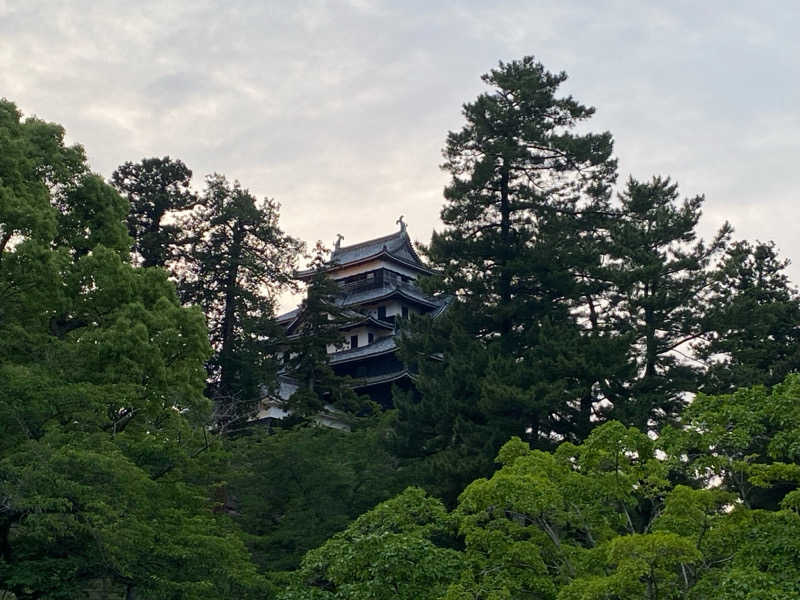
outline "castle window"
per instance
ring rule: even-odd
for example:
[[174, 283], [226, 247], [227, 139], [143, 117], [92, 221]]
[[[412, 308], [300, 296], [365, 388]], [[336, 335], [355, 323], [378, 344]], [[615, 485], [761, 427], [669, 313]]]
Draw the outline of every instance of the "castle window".
[[358, 347], [358, 335], [354, 335], [350, 337], [350, 348], [353, 349]]
[[379, 306], [378, 309], [378, 319], [382, 320], [386, 320], [386, 307], [384, 306]]
[[408, 307], [404, 306], [402, 308], [402, 318], [406, 319], [409, 315], [409, 311]]
[[368, 344], [370, 344], [374, 343], [374, 334], [370, 332], [369, 334], [368, 332]]

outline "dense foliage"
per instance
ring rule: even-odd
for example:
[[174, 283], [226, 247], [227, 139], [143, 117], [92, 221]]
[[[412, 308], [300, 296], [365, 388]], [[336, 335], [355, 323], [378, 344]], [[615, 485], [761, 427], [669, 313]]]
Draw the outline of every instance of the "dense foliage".
[[228, 479], [228, 494], [234, 499], [239, 523], [244, 530], [255, 561], [266, 570], [288, 570], [296, 568], [305, 553], [319, 545], [358, 516], [401, 490], [402, 486], [395, 459], [382, 447], [383, 426], [349, 432], [317, 427], [304, 427], [290, 430], [253, 429], [233, 442], [230, 447], [232, 466]]
[[133, 240], [133, 251], [144, 267], [165, 266], [178, 257], [181, 240], [181, 230], [175, 219], [178, 214], [195, 206], [199, 200], [190, 188], [192, 172], [182, 161], [164, 157], [144, 159], [138, 163], [126, 162], [112, 173], [111, 183], [129, 202], [130, 208], [127, 218], [128, 231]]
[[770, 392], [760, 386], [728, 395], [699, 397], [683, 416], [684, 429], [672, 430], [656, 441], [640, 430], [611, 421], [595, 429], [582, 444], [562, 443], [552, 452], [532, 450], [517, 437], [502, 446], [496, 460], [501, 466], [491, 477], [478, 479], [466, 486], [452, 512], [417, 488], [410, 488], [366, 514], [306, 556], [282, 598], [287, 600], [380, 598], [485, 599], [632, 600], [666, 598], [776, 599], [793, 598], [800, 594], [800, 489], [800, 456], [796, 451], [800, 425], [800, 376], [793, 375]]
[[207, 177], [206, 187], [196, 211], [185, 225], [189, 234], [186, 240], [185, 267], [180, 276], [180, 287], [184, 301], [201, 307], [205, 314], [214, 355], [209, 363], [208, 395], [214, 400], [217, 425], [225, 429], [252, 414], [262, 393], [262, 387], [271, 383], [277, 370], [275, 359], [279, 334], [273, 320], [276, 294], [291, 283], [292, 271], [302, 247], [301, 243], [283, 232], [279, 225], [279, 205], [271, 200], [258, 201], [238, 183], [230, 184], [222, 175]]
[[[450, 297], [442, 317], [403, 319], [400, 352], [416, 379], [415, 389], [395, 396], [395, 409], [382, 414], [331, 369], [326, 357], [353, 315], [338, 306], [321, 245], [311, 262], [309, 289], [288, 333], [274, 321], [276, 299], [293, 281], [303, 245], [280, 228], [278, 204], [214, 174], [197, 193], [185, 163], [167, 157], [122, 164], [108, 183], [90, 170], [81, 146], [66, 146], [61, 126], [23, 117], [11, 102], [0, 101], [0, 598], [18, 600], [73, 598], [171, 599], [214, 598], [492, 600], [519, 598], [566, 600], [691, 599], [756, 600], [800, 597], [800, 297], [784, 273], [788, 263], [771, 243], [735, 241], [727, 223], [709, 243], [697, 237], [703, 197], [681, 199], [677, 184], [666, 177], [628, 181], [617, 189], [611, 134], [586, 132], [594, 109], [558, 92], [566, 78], [528, 57], [500, 65], [483, 77], [489, 89], [464, 106], [464, 127], [446, 138], [444, 227], [424, 250], [436, 274], [423, 283], [428, 292]], [[276, 390], [278, 369], [298, 387], [287, 403], [294, 417], [269, 424], [249, 422], [265, 393]], [[349, 412], [351, 432], [319, 428], [314, 417], [331, 406]]]
[[18, 599], [82, 597], [93, 590], [108, 597], [124, 593], [130, 598], [199, 598], [211, 595], [244, 597], [264, 586], [233, 523], [212, 511], [208, 483], [197, 483], [193, 472], [217, 444], [205, 434], [209, 404], [203, 393], [206, 375], [202, 365], [210, 350], [201, 312], [181, 305], [164, 271], [131, 267], [126, 227], [127, 203], [88, 169], [80, 146], [65, 147], [61, 127], [34, 119], [23, 121], [12, 103], [0, 104], [0, 145], [4, 149], [0, 166], [0, 228], [4, 241], [0, 257], [0, 536], [0, 590], [10, 590]]
[[582, 133], [594, 110], [557, 93], [567, 75], [550, 73], [530, 57], [500, 66], [483, 77], [490, 90], [464, 106], [465, 127], [448, 135], [443, 168], [451, 175], [441, 215], [444, 226], [425, 250], [437, 274], [426, 282], [428, 291], [453, 298], [444, 319], [411, 321], [400, 352], [417, 375], [417, 395], [398, 394], [395, 453], [417, 466], [420, 483], [452, 505], [461, 489], [472, 479], [492, 473], [492, 457], [512, 435], [528, 440], [535, 448], [552, 449], [561, 441], [581, 442], [597, 424], [612, 419], [653, 432], [675, 420], [694, 392], [723, 392], [754, 383], [774, 384], [799, 367], [796, 340], [800, 300], [783, 273], [786, 264], [769, 244], [731, 243], [732, 229], [726, 222], [709, 243], [698, 238], [703, 196], [681, 200], [677, 184], [664, 176], [642, 181], [631, 178], [612, 196], [616, 170], [610, 134]]

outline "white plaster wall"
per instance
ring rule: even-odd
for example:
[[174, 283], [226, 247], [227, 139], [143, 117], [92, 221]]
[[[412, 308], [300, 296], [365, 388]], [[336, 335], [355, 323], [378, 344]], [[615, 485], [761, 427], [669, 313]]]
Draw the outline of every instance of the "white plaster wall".
[[376, 341], [384, 330], [378, 330], [372, 327], [362, 326], [345, 332], [345, 338], [348, 343], [346, 347], [349, 347], [349, 341], [351, 336], [358, 335], [358, 346], [360, 347], [368, 345], [368, 336], [370, 332], [373, 334]]
[[366, 326], [362, 326], [341, 333], [343, 341], [341, 346], [328, 345], [327, 350], [328, 354], [345, 350], [350, 349], [350, 336], [358, 335], [358, 347], [362, 347], [368, 345], [369, 341], [369, 332], [373, 333], [374, 337], [374, 341], [392, 334], [389, 331], [382, 329]]
[[[394, 315], [401, 319], [402, 315], [402, 309], [403, 303], [394, 299], [389, 301], [367, 306], [362, 308], [361, 311], [367, 313], [371, 316], [377, 318], [378, 314], [378, 306], [386, 306], [386, 316], [389, 317]], [[417, 314], [418, 312], [414, 307], [408, 306], [409, 314]]]

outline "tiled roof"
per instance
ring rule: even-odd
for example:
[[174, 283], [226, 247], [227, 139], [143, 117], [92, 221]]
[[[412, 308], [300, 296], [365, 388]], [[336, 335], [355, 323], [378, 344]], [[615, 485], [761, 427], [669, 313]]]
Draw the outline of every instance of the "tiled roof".
[[[345, 264], [357, 261], [373, 255], [385, 250], [391, 253], [395, 253], [403, 249], [403, 247], [410, 243], [408, 236], [404, 231], [399, 231], [389, 235], [359, 243], [351, 246], [344, 246], [334, 250], [331, 257], [331, 261], [340, 264]], [[403, 256], [408, 260], [418, 260], [405, 251]]]
[[426, 295], [419, 290], [416, 286], [408, 285], [388, 285], [380, 287], [357, 291], [337, 298], [337, 303], [343, 306], [353, 306], [381, 299], [398, 293], [404, 295], [410, 299], [418, 301], [429, 306], [439, 306], [443, 301]]
[[379, 328], [390, 330], [394, 330], [394, 325], [390, 322], [384, 321], [368, 315], [364, 315], [360, 313], [356, 313], [355, 311], [349, 311], [347, 312], [352, 313], [357, 316], [351, 321], [342, 326], [339, 330], [346, 330], [363, 325], [363, 324], [367, 323]]
[[278, 323], [285, 323], [290, 321], [297, 317], [300, 311], [300, 306], [290, 311], [277, 316], [275, 319]]
[[381, 354], [392, 351], [397, 347], [395, 341], [392, 336], [379, 339], [373, 343], [368, 345], [342, 351], [334, 353], [330, 355], [330, 363], [334, 364], [351, 361], [352, 360], [366, 358], [370, 356]]
[[[425, 272], [430, 272], [429, 268], [424, 264], [414, 249], [413, 244], [405, 229], [389, 235], [362, 242], [357, 244], [335, 248], [326, 269], [331, 270], [347, 265], [360, 262], [385, 253], [390, 257], [407, 266]], [[296, 277], [302, 280], [310, 278], [313, 274], [313, 270], [308, 269], [296, 272]]]
[[[417, 300], [424, 304], [435, 307], [430, 314], [434, 319], [443, 312], [450, 302], [451, 298], [432, 297], [422, 293], [416, 286], [406, 285], [389, 285], [366, 290], [362, 290], [337, 298], [337, 302], [340, 306], [355, 307], [367, 303], [381, 300], [396, 294], [400, 294], [412, 300]], [[348, 310], [345, 314], [353, 321], [347, 325], [351, 326], [368, 321], [374, 321], [379, 326], [383, 325], [387, 329], [392, 327], [391, 323], [381, 321], [355, 310]], [[275, 318], [278, 323], [291, 328], [291, 323], [299, 314], [299, 307]]]
[[353, 387], [356, 389], [360, 389], [374, 385], [395, 381], [404, 377], [410, 377], [410, 373], [406, 368], [389, 373], [365, 378], [355, 379]]

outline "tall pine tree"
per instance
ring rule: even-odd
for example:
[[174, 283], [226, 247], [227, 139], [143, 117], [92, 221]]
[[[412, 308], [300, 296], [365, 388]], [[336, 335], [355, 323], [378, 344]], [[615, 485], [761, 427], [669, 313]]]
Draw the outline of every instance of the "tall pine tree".
[[595, 109], [582, 105], [570, 97], [558, 97], [558, 89], [567, 77], [565, 73], [551, 74], [531, 57], [501, 65], [482, 77], [492, 90], [479, 96], [475, 102], [464, 105], [465, 126], [459, 131], [448, 133], [443, 168], [452, 178], [445, 190], [445, 205], [441, 214], [446, 230], [434, 234], [428, 256], [442, 274], [439, 289], [454, 295], [476, 315], [468, 327], [481, 337], [506, 336], [506, 346], [513, 347], [530, 326], [548, 312], [559, 310], [559, 301], [571, 292], [574, 284], [569, 268], [580, 258], [570, 242], [592, 228], [588, 224], [606, 211], [611, 185], [616, 175], [616, 161], [611, 158], [612, 144], [611, 134], [575, 134], [575, 126], [591, 117]]
[[678, 186], [668, 178], [654, 177], [650, 182], [640, 182], [630, 178], [620, 197], [619, 213], [610, 226], [605, 274], [612, 285], [606, 305], [613, 327], [629, 344], [628, 356], [634, 372], [627, 378], [609, 378], [606, 382], [607, 397], [614, 405], [612, 413], [614, 418], [645, 430], [652, 424], [669, 420], [680, 412], [688, 392], [696, 391], [699, 365], [691, 354], [691, 343], [705, 334], [704, 316], [708, 306], [712, 278], [711, 266], [726, 244], [732, 230], [726, 222], [709, 244], [697, 239], [696, 227], [701, 215], [702, 195], [679, 202]]
[[699, 355], [711, 363], [701, 389], [707, 393], [729, 393], [738, 388], [761, 384], [772, 386], [782, 381], [790, 373], [800, 369], [800, 297], [789, 281], [785, 271], [790, 261], [780, 258], [773, 242], [763, 243], [737, 242], [730, 247], [715, 274], [710, 305], [706, 315], [707, 342], [698, 348]]
[[[429, 282], [430, 291], [454, 296], [448, 315], [434, 325], [418, 323], [402, 346], [405, 358], [418, 370], [419, 401], [399, 397], [398, 447], [408, 454], [426, 456], [427, 464], [440, 463], [435, 470], [449, 468], [453, 474], [451, 490], [490, 464], [498, 447], [513, 434], [525, 437], [542, 446], [559, 437], [576, 435], [575, 417], [585, 396], [584, 420], [589, 423], [596, 372], [580, 369], [590, 361], [581, 357], [585, 349], [605, 357], [594, 345], [581, 343], [587, 329], [581, 319], [577, 300], [589, 289], [583, 274], [599, 264], [596, 234], [608, 219], [611, 186], [617, 176], [611, 134], [577, 133], [577, 126], [591, 117], [595, 110], [557, 93], [567, 74], [549, 72], [531, 57], [499, 65], [482, 78], [491, 89], [464, 106], [465, 127], [448, 135], [442, 168], [451, 175], [441, 216], [446, 228], [433, 236], [427, 255], [440, 276]], [[425, 356], [443, 357], [426, 363]]]
[[186, 265], [180, 284], [183, 301], [201, 306], [206, 316], [214, 356], [209, 363], [209, 394], [215, 402], [218, 423], [221, 427], [236, 421], [253, 410], [262, 393], [262, 385], [272, 381], [277, 368], [275, 357], [279, 335], [273, 316], [277, 294], [292, 283], [292, 272], [303, 245], [279, 228], [279, 205], [271, 200], [258, 201], [238, 183], [231, 184], [221, 175], [209, 176], [197, 210], [185, 226], [189, 233], [184, 258]]

